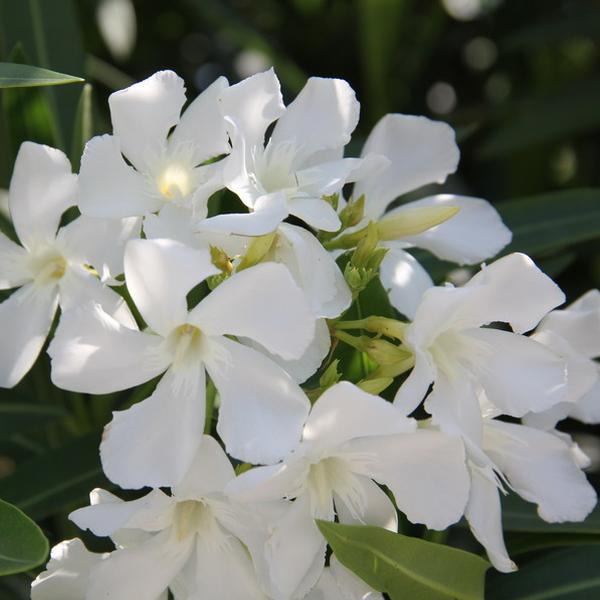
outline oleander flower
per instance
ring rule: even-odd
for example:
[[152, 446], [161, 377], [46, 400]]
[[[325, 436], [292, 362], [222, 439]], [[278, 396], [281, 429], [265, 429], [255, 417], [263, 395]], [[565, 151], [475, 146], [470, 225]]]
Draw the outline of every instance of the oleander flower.
[[206, 215], [206, 202], [215, 191], [223, 187], [221, 173], [223, 163], [214, 159], [230, 151], [224, 118], [219, 114], [218, 97], [228, 86], [227, 79], [220, 77], [191, 103], [182, 114], [182, 108], [186, 100], [184, 81], [172, 71], [160, 71], [145, 80], [112, 94], [108, 98], [114, 134], [93, 137], [86, 145], [81, 161], [79, 206], [83, 214], [96, 217], [115, 218], [130, 216], [144, 216], [172, 205], [185, 209], [191, 218], [203, 219]]
[[9, 190], [9, 208], [16, 234], [22, 245], [17, 244], [0, 232], [0, 289], [19, 288], [0, 304], [0, 323], [3, 333], [0, 349], [0, 387], [13, 387], [22, 379], [34, 364], [45, 342], [59, 305], [63, 311], [91, 299], [101, 304], [107, 313], [126, 319], [128, 310], [120, 296], [104, 284], [122, 272], [123, 248], [127, 239], [139, 235], [139, 221], [135, 219], [92, 219], [81, 216], [59, 228], [63, 213], [76, 203], [78, 195], [77, 176], [73, 174], [67, 157], [59, 150], [26, 141], [19, 149]]
[[[314, 518], [333, 521], [336, 515], [340, 522], [350, 524], [369, 524], [397, 531], [397, 517], [395, 505], [377, 483], [385, 485], [393, 492], [397, 505], [413, 523], [426, 523], [431, 528], [442, 529], [462, 517], [468, 495], [468, 481], [464, 451], [461, 441], [432, 431], [416, 430], [416, 422], [406, 417], [394, 406], [381, 398], [366, 393], [348, 382], [341, 382], [328, 389], [315, 404], [304, 428], [302, 440], [280, 464], [255, 468], [240, 475], [228, 488], [233, 496], [244, 501], [269, 503], [285, 498], [294, 500], [280, 518], [271, 524], [264, 545], [264, 562], [257, 565], [259, 576], [274, 600], [302, 598], [323, 573], [326, 543], [315, 523]], [[437, 502], [439, 494], [445, 495], [444, 503]]]
[[63, 389], [99, 394], [129, 388], [164, 374], [151, 396], [127, 410], [115, 412], [100, 449], [107, 476], [124, 487], [163, 486], [176, 485], [189, 467], [200, 442], [205, 420], [205, 369], [217, 388], [221, 402], [217, 429], [230, 454], [241, 460], [262, 463], [279, 459], [295, 445], [310, 406], [307, 397], [289, 375], [264, 355], [232, 339], [228, 336], [251, 338], [286, 360], [300, 356], [314, 337], [314, 320], [303, 294], [285, 267], [268, 262], [242, 271], [222, 283], [189, 311], [185, 295], [209, 276], [220, 272], [211, 262], [209, 251], [191, 248], [170, 240], [131, 240], [125, 249], [125, 276], [129, 292], [149, 328], [143, 331], [109, 316], [99, 305], [91, 303], [63, 314], [49, 352], [52, 359], [52, 380]]

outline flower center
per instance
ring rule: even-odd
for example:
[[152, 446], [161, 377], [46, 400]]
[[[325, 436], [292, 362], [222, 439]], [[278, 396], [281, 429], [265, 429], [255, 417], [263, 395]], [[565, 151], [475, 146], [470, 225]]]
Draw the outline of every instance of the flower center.
[[32, 256], [30, 260], [30, 268], [35, 282], [40, 285], [56, 284], [65, 274], [67, 266], [67, 262], [63, 256], [54, 251], [46, 251], [39, 254]]
[[297, 157], [297, 148], [292, 144], [286, 142], [272, 146], [269, 144], [262, 155], [255, 159], [255, 165], [257, 178], [260, 184], [267, 193], [279, 191], [292, 191], [297, 189], [298, 185], [295, 173], [295, 168], [294, 164]]
[[173, 530], [178, 541], [180, 541], [191, 535], [197, 534], [204, 530], [209, 529], [216, 526], [214, 516], [211, 508], [202, 501], [194, 500], [187, 500], [180, 502], [176, 505], [173, 523]]
[[190, 363], [200, 361], [202, 352], [202, 333], [200, 329], [192, 324], [186, 323], [175, 328], [170, 334], [167, 342], [173, 354], [173, 366], [177, 367], [189, 365]]
[[187, 167], [179, 163], [173, 163], [166, 166], [162, 171], [158, 178], [157, 185], [162, 196], [169, 200], [179, 200], [185, 198], [192, 192], [194, 185], [194, 178], [191, 170]]

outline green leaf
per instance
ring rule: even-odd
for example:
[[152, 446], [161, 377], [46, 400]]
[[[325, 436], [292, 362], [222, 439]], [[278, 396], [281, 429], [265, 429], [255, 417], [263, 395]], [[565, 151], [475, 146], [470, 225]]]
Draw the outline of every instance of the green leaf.
[[59, 85], [74, 83], [80, 83], [84, 81], [82, 78], [67, 75], [42, 68], [23, 64], [7, 63], [0, 62], [0, 88], [33, 87]]
[[596, 535], [600, 534], [600, 505], [595, 508], [584, 522], [547, 523], [538, 516], [535, 505], [525, 501], [515, 494], [510, 494], [502, 499], [503, 528], [507, 531], [534, 532], [560, 534], [572, 533]]
[[0, 499], [0, 576], [13, 574], [33, 569], [44, 562], [48, 553], [48, 542], [39, 527], [20, 510]]
[[600, 534], [576, 533], [545, 533], [507, 532], [505, 536], [506, 545], [510, 556], [513, 557], [526, 553], [547, 548], [553, 548], [571, 546], [596, 545], [600, 545]]
[[71, 149], [71, 160], [74, 170], [78, 170], [79, 165], [85, 144], [93, 135], [93, 121], [92, 86], [89, 84], [85, 84], [82, 90], [75, 119], [75, 124]]
[[62, 417], [67, 414], [64, 408], [58, 406], [37, 404], [31, 403], [14, 401], [16, 402], [4, 402], [0, 403], [0, 437], [4, 437], [41, 427]]
[[482, 600], [484, 596], [485, 573], [490, 564], [480, 557], [454, 548], [368, 526], [351, 526], [317, 520], [318, 527], [329, 543], [339, 561], [378, 591], [388, 593], [392, 600], [404, 600], [408, 598], [423, 600]]
[[51, 450], [19, 465], [14, 473], [0, 481], [0, 496], [20, 507], [37, 520], [56, 513], [62, 509], [85, 501], [90, 490], [96, 487], [111, 487], [102, 473], [98, 449], [100, 441], [100, 433], [94, 433], [74, 440], [56, 449]]
[[556, 551], [523, 565], [519, 571], [507, 575], [494, 573], [489, 577], [487, 600], [590, 600], [600, 597], [600, 576], [598, 568], [600, 561], [600, 547], [585, 547]]

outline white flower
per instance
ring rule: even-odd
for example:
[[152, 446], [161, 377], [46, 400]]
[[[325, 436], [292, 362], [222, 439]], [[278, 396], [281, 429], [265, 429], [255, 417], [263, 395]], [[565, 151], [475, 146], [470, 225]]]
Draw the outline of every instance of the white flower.
[[404, 204], [384, 215], [387, 207], [393, 200], [426, 184], [443, 183], [448, 175], [455, 171], [459, 160], [459, 151], [455, 142], [453, 130], [445, 123], [432, 121], [426, 118], [399, 114], [388, 114], [378, 122], [365, 142], [362, 153], [363, 158], [373, 154], [382, 155], [390, 161], [387, 167], [363, 178], [354, 185], [353, 198], [365, 195], [365, 220], [379, 221], [383, 224], [429, 207], [457, 207], [458, 213], [443, 223], [416, 235], [384, 243], [389, 249], [381, 265], [380, 277], [394, 307], [411, 319], [424, 291], [433, 285], [431, 278], [422, 266], [404, 248], [413, 246], [426, 249], [441, 259], [463, 264], [476, 264], [495, 255], [511, 241], [512, 235], [492, 205], [482, 199], [446, 194], [432, 196]]
[[61, 151], [26, 141], [19, 150], [9, 190], [9, 205], [13, 223], [22, 247], [0, 233], [0, 289], [20, 288], [0, 305], [0, 326], [3, 332], [0, 348], [0, 387], [11, 387], [16, 385], [34, 364], [49, 332], [58, 306], [65, 310], [93, 298], [109, 313], [127, 320], [129, 312], [120, 296], [104, 285], [93, 273], [93, 266], [105, 282], [122, 271], [123, 244], [131, 237], [139, 235], [138, 219], [116, 220], [92, 219], [81, 216], [59, 230], [60, 221], [64, 211], [75, 204], [77, 196], [77, 177], [72, 173], [68, 159]]
[[305, 600], [383, 600], [383, 596], [374, 590], [338, 561], [334, 555], [330, 560], [330, 566], [325, 568], [318, 582], [305, 598]]
[[[275, 600], [302, 597], [316, 582], [323, 571], [326, 543], [314, 522], [315, 518], [333, 521], [336, 514], [341, 522], [351, 524], [369, 524], [397, 531], [397, 516], [394, 504], [375, 482], [388, 486], [393, 493], [398, 506], [411, 521], [442, 529], [459, 519], [463, 513], [469, 492], [464, 452], [461, 441], [430, 431], [415, 431], [416, 423], [383, 399], [366, 393], [346, 381], [329, 388], [315, 404], [304, 428], [302, 441], [281, 464], [255, 468], [243, 474], [230, 484], [230, 492], [241, 500], [252, 502], [272, 502], [282, 498], [295, 499], [281, 517], [271, 525], [264, 549], [264, 563], [257, 566], [261, 579]], [[447, 487], [452, 491], [442, 505], [437, 500]]]
[[[251, 212], [244, 214], [217, 215], [201, 223], [199, 227], [206, 231], [223, 231], [248, 235], [262, 235], [274, 231], [279, 223], [291, 214], [304, 221], [313, 228], [328, 231], [336, 231], [341, 224], [336, 211], [323, 197], [339, 192], [345, 183], [354, 181], [373, 165], [373, 160], [343, 159], [343, 150], [358, 122], [359, 106], [353, 91], [345, 81], [336, 79], [310, 78], [295, 100], [286, 108], [283, 103], [279, 82], [272, 69], [250, 77], [224, 91], [221, 96], [221, 109], [229, 124], [232, 151], [223, 172], [225, 186], [237, 194]], [[277, 120], [269, 141], [265, 146], [266, 129]]]
[[499, 492], [507, 487], [513, 490], [526, 500], [538, 504], [538, 515], [547, 522], [583, 521], [595, 505], [597, 498], [593, 487], [588, 483], [570, 443], [552, 434], [525, 426], [486, 418], [483, 423], [481, 449], [474, 449], [469, 440], [465, 438], [465, 448], [467, 455], [471, 481], [469, 499], [464, 513], [475, 537], [484, 546], [493, 565], [500, 571], [509, 572], [517, 568], [508, 555], [503, 538], [500, 498]]
[[90, 216], [112, 218], [136, 215], [141, 216], [158, 211], [172, 203], [189, 209], [191, 215], [199, 219], [206, 217], [206, 201], [213, 192], [223, 187], [220, 174], [222, 163], [203, 164], [209, 160], [230, 151], [224, 122], [218, 110], [217, 97], [229, 85], [224, 77], [219, 78], [192, 102], [180, 117], [181, 110], [186, 100], [184, 82], [173, 71], [160, 71], [145, 80], [113, 94], [108, 98], [114, 134], [94, 137], [86, 145], [82, 159], [80, 176], [81, 194], [79, 205], [82, 213]]
[[229, 338], [233, 335], [252, 339], [287, 360], [300, 356], [314, 336], [314, 319], [303, 295], [284, 266], [270, 263], [250, 267], [225, 281], [189, 311], [185, 295], [208, 276], [218, 273], [207, 250], [196, 250], [170, 240], [132, 240], [125, 250], [125, 277], [130, 294], [150, 330], [142, 332], [111, 317], [97, 305], [89, 304], [64, 314], [48, 352], [52, 358], [52, 379], [60, 388], [89, 393], [106, 393], [136, 386], [165, 372], [151, 397], [125, 411], [115, 412], [100, 450], [104, 468], [109, 478], [125, 487], [176, 485], [186, 471], [196, 452], [205, 423], [205, 368], [219, 392], [221, 403], [217, 429], [231, 456], [251, 462], [269, 462], [280, 459], [296, 443], [309, 408], [308, 399], [288, 374], [262, 354]]
[[[51, 549], [51, 558], [43, 572], [32, 582], [31, 600], [85, 600], [91, 570], [108, 557], [108, 553], [98, 554], [88, 551], [81, 540], [75, 539], [63, 541]], [[166, 597], [156, 600], [166, 600]]]
[[[405, 330], [405, 343], [415, 354], [415, 367], [396, 393], [395, 404], [408, 414], [417, 407], [433, 382], [435, 394], [428, 397], [424, 407], [445, 430], [466, 435], [476, 447], [481, 444], [481, 410], [492, 416], [503, 414], [520, 417], [530, 411], [537, 412], [544, 410], [562, 400], [566, 392], [566, 366], [560, 356], [538, 342], [519, 334], [531, 330], [548, 311], [563, 302], [564, 295], [552, 280], [542, 273], [526, 255], [511, 254], [485, 267], [462, 288], [435, 287], [426, 291], [412, 322]], [[515, 333], [483, 327], [494, 322], [509, 323]]]
[[563, 357], [567, 363], [569, 391], [564, 401], [541, 413], [525, 415], [524, 420], [528, 425], [552, 430], [560, 420], [569, 417], [591, 424], [600, 423], [600, 365], [593, 359], [600, 357], [600, 291], [590, 290], [566, 308], [550, 312], [541, 322], [532, 336], [535, 340], [546, 345]]
[[172, 587], [176, 597], [188, 600], [200, 598], [208, 600], [268, 600], [257, 584], [251, 557], [244, 541], [245, 537], [252, 539], [253, 515], [230, 500], [224, 493], [224, 488], [235, 476], [232, 466], [217, 442], [209, 436], [204, 436], [200, 449], [185, 477], [169, 496], [157, 489], [137, 500], [126, 502], [101, 489], [91, 493], [92, 506], [77, 510], [69, 516], [81, 529], [89, 529], [97, 536], [111, 536], [119, 548], [91, 568], [85, 600], [131, 600], [135, 598], [155, 599]]

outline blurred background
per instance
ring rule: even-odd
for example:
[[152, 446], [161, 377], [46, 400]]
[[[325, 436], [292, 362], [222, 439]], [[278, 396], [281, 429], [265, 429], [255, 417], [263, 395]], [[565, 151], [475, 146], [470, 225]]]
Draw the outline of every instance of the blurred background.
[[[289, 102], [311, 75], [348, 79], [361, 103], [361, 120], [348, 152], [357, 155], [372, 126], [387, 112], [418, 114], [449, 122], [456, 130], [462, 157], [458, 171], [442, 189], [480, 197], [494, 201], [520, 241], [529, 235], [527, 245], [514, 248], [529, 251], [565, 290], [570, 300], [600, 283], [600, 0], [208, 0], [73, 0], [32, 1], [0, 0], [0, 60], [33, 64], [85, 78], [92, 87], [66, 86], [60, 88], [5, 90], [0, 93], [0, 188], [7, 187], [18, 146], [25, 139], [52, 144], [68, 152], [76, 169], [85, 133], [110, 132], [107, 95], [161, 69], [173, 69], [185, 79], [191, 99], [222, 74], [233, 83], [274, 65]], [[95, 399], [91, 417], [81, 399], [68, 394], [68, 414], [58, 423], [44, 423], [44, 435], [15, 432], [14, 421], [0, 422], [0, 496], [19, 505], [42, 523], [52, 542], [76, 534], [64, 517], [69, 509], [84, 501], [88, 490], [102, 481], [98, 465], [96, 424], [107, 420], [115, 398]], [[15, 391], [1, 392], [0, 399], [9, 402], [40, 397], [51, 404], [55, 390], [48, 391], [46, 358]], [[566, 425], [593, 458], [592, 477], [597, 479], [600, 450], [595, 429], [570, 422]], [[24, 598], [27, 577], [16, 577], [0, 582], [0, 598]], [[448, 269], [430, 259], [431, 270], [442, 280]], [[532, 197], [524, 215], [522, 199]], [[91, 104], [92, 121], [83, 117]]]

